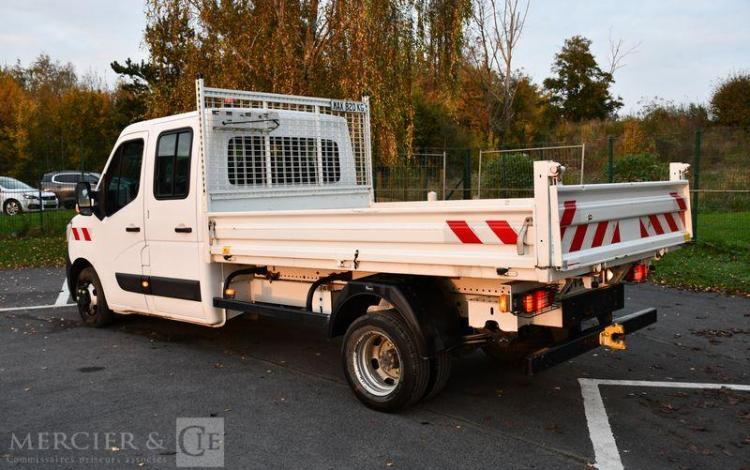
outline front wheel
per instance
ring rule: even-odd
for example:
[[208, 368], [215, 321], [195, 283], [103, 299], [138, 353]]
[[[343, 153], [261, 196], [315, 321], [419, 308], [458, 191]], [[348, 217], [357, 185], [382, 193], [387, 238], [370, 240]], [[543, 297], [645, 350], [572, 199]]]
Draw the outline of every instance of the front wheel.
[[76, 283], [76, 289], [77, 303], [80, 316], [86, 325], [99, 328], [106, 326], [113, 322], [115, 318], [115, 314], [108, 307], [100, 281], [93, 267], [87, 267], [82, 270], [78, 276]]
[[424, 396], [429, 383], [430, 373], [430, 364], [419, 352], [415, 338], [400, 315], [394, 309], [369, 313], [360, 317], [351, 324], [344, 338], [342, 353], [343, 364], [347, 381], [357, 397], [363, 404], [375, 410], [388, 412], [395, 411], [415, 403]]
[[22, 211], [21, 204], [17, 201], [12, 199], [5, 202], [3, 208], [5, 214], [9, 216], [14, 216], [20, 214]]

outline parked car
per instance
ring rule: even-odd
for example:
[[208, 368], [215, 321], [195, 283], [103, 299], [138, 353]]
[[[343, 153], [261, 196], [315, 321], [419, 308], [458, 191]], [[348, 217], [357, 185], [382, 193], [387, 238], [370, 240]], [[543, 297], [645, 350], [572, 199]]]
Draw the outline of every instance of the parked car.
[[0, 176], [0, 205], [4, 214], [12, 216], [22, 212], [39, 211], [42, 207], [42, 201], [44, 210], [50, 210], [59, 208], [58, 198], [54, 193], [46, 191], [41, 191], [26, 184], [14, 178], [5, 176]]
[[75, 187], [78, 182], [82, 181], [89, 182], [92, 186], [96, 186], [100, 178], [100, 174], [95, 172], [67, 170], [63, 171], [48, 172], [43, 175], [41, 186], [42, 190], [54, 193], [62, 206], [66, 208], [73, 208], [75, 205]]

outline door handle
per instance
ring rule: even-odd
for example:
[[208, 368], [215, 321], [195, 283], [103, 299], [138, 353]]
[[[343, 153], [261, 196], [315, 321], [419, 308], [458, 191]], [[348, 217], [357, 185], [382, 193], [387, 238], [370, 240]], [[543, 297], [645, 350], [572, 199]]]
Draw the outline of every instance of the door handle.
[[130, 226], [129, 226], [125, 228], [126, 232], [140, 232], [140, 227]]
[[190, 227], [175, 227], [174, 230], [178, 233], [190, 233], [192, 232], [192, 228]]

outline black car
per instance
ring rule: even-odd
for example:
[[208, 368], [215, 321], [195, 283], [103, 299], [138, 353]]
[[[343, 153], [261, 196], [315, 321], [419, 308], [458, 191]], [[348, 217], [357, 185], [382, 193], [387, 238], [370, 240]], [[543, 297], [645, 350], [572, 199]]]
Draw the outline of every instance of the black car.
[[57, 196], [60, 205], [72, 209], [75, 205], [75, 188], [77, 183], [81, 181], [89, 182], [93, 187], [97, 184], [100, 178], [100, 174], [95, 172], [69, 170], [71, 171], [60, 171], [45, 173], [42, 178], [41, 187], [42, 190], [52, 192]]

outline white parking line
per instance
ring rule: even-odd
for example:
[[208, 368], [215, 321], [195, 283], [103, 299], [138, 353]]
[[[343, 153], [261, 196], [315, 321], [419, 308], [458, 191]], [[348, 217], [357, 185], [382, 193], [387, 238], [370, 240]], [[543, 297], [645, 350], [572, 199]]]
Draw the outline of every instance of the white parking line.
[[600, 385], [620, 386], [655, 387], [693, 389], [719, 389], [724, 388], [741, 391], [750, 391], [750, 385], [734, 384], [700, 383], [681, 382], [647, 381], [616, 380], [579, 378], [584, 404], [584, 408], [591, 440], [595, 455], [595, 467], [601, 470], [620, 470], [624, 469], [599, 389]]
[[72, 303], [70, 304], [59, 304], [61, 305], [53, 304], [47, 305], [25, 306], [20, 306], [12, 307], [0, 308], [0, 313], [5, 312], [27, 310], [52, 309], [57, 308], [72, 307], [76, 307], [76, 304]]
[[67, 280], [64, 280], [62, 287], [56, 300], [54, 305], [63, 305], [67, 304], [70, 298], [70, 293], [68, 287]]

